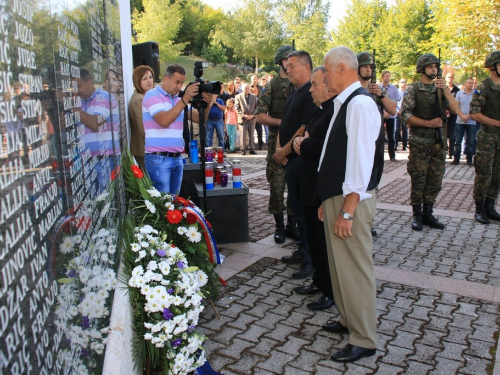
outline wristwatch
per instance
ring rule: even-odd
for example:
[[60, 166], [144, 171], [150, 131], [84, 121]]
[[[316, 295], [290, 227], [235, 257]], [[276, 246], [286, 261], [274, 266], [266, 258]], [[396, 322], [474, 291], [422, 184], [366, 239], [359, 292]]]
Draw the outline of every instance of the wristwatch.
[[354, 217], [348, 213], [342, 210], [340, 211], [342, 215], [345, 220], [354, 220]]
[[387, 90], [382, 90], [382, 94], [379, 96], [377, 97], [382, 100], [384, 98], [387, 96]]

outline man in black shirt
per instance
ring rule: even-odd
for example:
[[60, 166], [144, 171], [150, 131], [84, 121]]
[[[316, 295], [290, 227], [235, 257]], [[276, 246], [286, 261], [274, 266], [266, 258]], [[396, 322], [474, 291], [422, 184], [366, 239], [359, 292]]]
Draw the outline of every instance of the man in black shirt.
[[297, 193], [297, 182], [295, 170], [296, 154], [292, 153], [292, 142], [296, 135], [303, 136], [304, 129], [316, 107], [309, 92], [311, 84], [312, 59], [306, 51], [294, 51], [289, 54], [287, 71], [289, 80], [294, 86], [294, 90], [287, 99], [285, 103], [283, 116], [279, 130], [276, 152], [273, 156], [273, 160], [284, 165], [288, 192], [288, 199], [292, 207], [300, 238], [298, 250], [288, 257], [281, 258], [284, 263], [294, 262], [298, 258], [302, 258], [302, 264], [292, 277], [298, 279], [307, 278], [313, 273], [314, 269], [308, 247], [305, 226], [303, 208]]
[[311, 83], [310, 93], [317, 108], [305, 128], [304, 137], [295, 137], [293, 141], [293, 151], [299, 155], [296, 162], [296, 172], [298, 180], [300, 198], [303, 205], [307, 237], [312, 261], [315, 268], [311, 284], [298, 287], [294, 289], [296, 293], [304, 295], [311, 295], [322, 291], [322, 296], [306, 306], [312, 310], [324, 310], [334, 305], [333, 293], [329, 269], [328, 256], [323, 222], [319, 220], [317, 212], [322, 203], [315, 193], [319, 161], [327, 131], [333, 114], [333, 98], [337, 92], [329, 90], [323, 79], [325, 69], [321, 66], [314, 68]]

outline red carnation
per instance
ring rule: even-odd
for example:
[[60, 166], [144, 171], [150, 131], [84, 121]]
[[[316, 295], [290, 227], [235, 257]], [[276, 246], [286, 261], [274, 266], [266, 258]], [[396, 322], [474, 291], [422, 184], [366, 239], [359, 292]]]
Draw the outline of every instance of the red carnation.
[[138, 167], [134, 165], [131, 166], [131, 167], [133, 174], [136, 178], [142, 179], [144, 176], [143, 171]]
[[174, 209], [176, 210], [169, 210], [165, 216], [166, 216], [166, 218], [170, 224], [179, 224], [183, 217], [181, 211]]
[[197, 221], [197, 217], [193, 213], [189, 212], [188, 211], [186, 219], [189, 225], [190, 224], [195, 224]]

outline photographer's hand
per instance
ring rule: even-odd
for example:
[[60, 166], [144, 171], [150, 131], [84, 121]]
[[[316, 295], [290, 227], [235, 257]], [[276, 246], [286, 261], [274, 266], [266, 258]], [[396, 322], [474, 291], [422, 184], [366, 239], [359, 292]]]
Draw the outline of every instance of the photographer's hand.
[[192, 100], [192, 98], [198, 94], [199, 90], [199, 82], [195, 82], [195, 83], [190, 84], [186, 87], [184, 96], [183, 98], [186, 103]]

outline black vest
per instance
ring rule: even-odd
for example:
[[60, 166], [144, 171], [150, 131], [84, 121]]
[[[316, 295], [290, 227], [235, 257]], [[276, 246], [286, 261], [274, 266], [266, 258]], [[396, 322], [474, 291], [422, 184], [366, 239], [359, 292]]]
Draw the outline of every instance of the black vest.
[[[317, 186], [316, 190], [321, 202], [334, 196], [343, 195], [342, 185], [345, 180], [347, 149], [347, 143], [348, 139], [345, 125], [348, 105], [353, 98], [358, 95], [366, 95], [372, 97], [364, 88], [357, 88], [347, 99], [340, 108], [334, 122], [327, 142], [327, 146], [318, 175]], [[383, 126], [375, 143], [374, 163], [367, 191], [375, 189], [379, 182], [382, 174], [384, 161], [383, 157], [384, 153], [384, 139]]]

